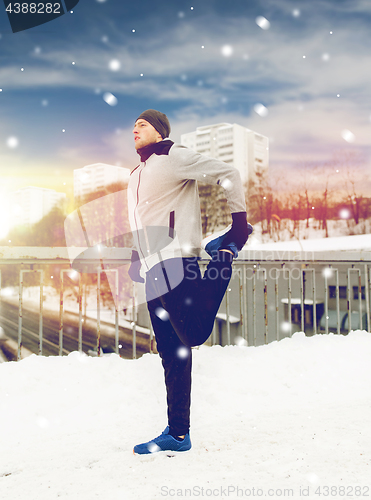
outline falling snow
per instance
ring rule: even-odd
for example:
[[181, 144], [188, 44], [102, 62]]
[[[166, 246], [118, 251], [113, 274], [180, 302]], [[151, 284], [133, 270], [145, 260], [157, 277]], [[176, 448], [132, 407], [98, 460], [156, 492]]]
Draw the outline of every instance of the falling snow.
[[108, 66], [111, 71], [119, 71], [121, 67], [121, 64], [119, 60], [115, 59], [114, 59], [110, 61]]
[[18, 147], [19, 143], [19, 142], [18, 138], [14, 136], [9, 136], [6, 142], [6, 143], [9, 148], [14, 149]]
[[190, 353], [190, 348], [184, 347], [186, 346], [182, 346], [178, 348], [177, 352], [177, 356], [182, 359], [184, 359], [188, 357]]
[[118, 102], [117, 98], [111, 93], [109, 92], [107, 92], [103, 94], [103, 100], [108, 104], [111, 106], [116, 106]]
[[254, 105], [254, 110], [258, 115], [262, 117], [266, 117], [268, 114], [268, 109], [263, 105], [264, 104], [258, 103]]
[[339, 215], [342, 219], [349, 219], [351, 215], [350, 211], [348, 211], [350, 210], [345, 208], [340, 210]]
[[232, 181], [228, 180], [230, 179], [225, 179], [221, 182], [221, 186], [226, 190], [228, 190], [232, 189], [233, 185]]
[[264, 30], [268, 30], [270, 27], [270, 23], [266, 18], [262, 16], [258, 16], [255, 21], [256, 23], [260, 28]]
[[155, 311], [156, 316], [160, 318], [163, 321], [168, 321], [169, 319], [169, 315], [167, 311], [163, 308], [161, 307], [157, 307]]
[[346, 129], [342, 131], [341, 135], [344, 140], [349, 143], [351, 143], [355, 142], [355, 135], [349, 130]]
[[234, 51], [232, 46], [230, 45], [225, 45], [221, 48], [221, 52], [224, 57], [228, 57], [232, 56], [233, 52]]

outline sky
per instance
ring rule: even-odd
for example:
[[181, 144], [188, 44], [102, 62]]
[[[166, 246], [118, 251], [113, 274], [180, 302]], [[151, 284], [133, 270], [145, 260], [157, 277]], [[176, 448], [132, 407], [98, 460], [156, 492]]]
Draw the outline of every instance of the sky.
[[141, 112], [150, 107], [167, 113], [172, 126], [171, 139], [179, 143], [181, 134], [192, 131], [198, 126], [221, 122], [238, 123], [270, 138], [270, 172], [284, 183], [293, 179], [301, 165], [329, 162], [334, 155], [347, 151], [358, 156], [363, 167], [370, 168], [371, 99], [370, 77], [371, 7], [369, 0], [287, 0], [241, 1], [207, 0], [122, 2], [118, 0], [80, 0], [72, 12], [41, 26], [13, 34], [4, 9], [0, 11], [0, 158], [1, 179], [0, 195], [30, 185], [53, 188], [73, 197], [72, 175], [74, 169], [98, 162], [132, 168], [139, 162], [132, 140], [133, 124]]

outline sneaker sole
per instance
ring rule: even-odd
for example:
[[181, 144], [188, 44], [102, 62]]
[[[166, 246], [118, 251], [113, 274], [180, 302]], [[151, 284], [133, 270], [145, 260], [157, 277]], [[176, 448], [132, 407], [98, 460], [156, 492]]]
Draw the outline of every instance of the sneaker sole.
[[165, 455], [170, 458], [174, 457], [181, 454], [187, 453], [191, 451], [191, 447], [190, 449], [182, 451], [160, 450], [162, 451], [155, 452], [153, 453], [143, 454], [135, 453], [133, 448], [133, 455], [138, 456], [155, 456], [153, 455], [159, 456], [163, 456]]

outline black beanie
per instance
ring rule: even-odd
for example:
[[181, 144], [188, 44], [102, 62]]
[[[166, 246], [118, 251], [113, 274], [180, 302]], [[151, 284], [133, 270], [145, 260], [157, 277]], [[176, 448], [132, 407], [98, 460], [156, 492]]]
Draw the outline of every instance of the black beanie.
[[167, 138], [169, 135], [171, 130], [169, 120], [165, 114], [153, 109], [148, 109], [142, 113], [136, 120], [143, 119], [148, 122], [159, 132], [163, 139]]

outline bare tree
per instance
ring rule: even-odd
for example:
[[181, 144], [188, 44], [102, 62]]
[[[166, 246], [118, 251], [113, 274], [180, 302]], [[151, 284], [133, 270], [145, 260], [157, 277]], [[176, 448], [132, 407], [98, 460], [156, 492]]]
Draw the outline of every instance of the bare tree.
[[337, 153], [334, 157], [334, 162], [341, 176], [343, 183], [343, 187], [345, 194], [344, 199], [349, 209], [355, 224], [357, 225], [361, 220], [366, 218], [368, 214], [368, 200], [364, 193], [367, 186], [370, 181], [370, 174], [366, 173], [365, 165], [367, 160], [357, 151], [349, 151], [345, 150]]
[[252, 223], [261, 222], [262, 226], [262, 233], [268, 233], [273, 212], [274, 200], [273, 192], [269, 182], [268, 173], [266, 169], [260, 168], [255, 171], [255, 178], [250, 180], [247, 187], [247, 199], [249, 215], [249, 218]]

